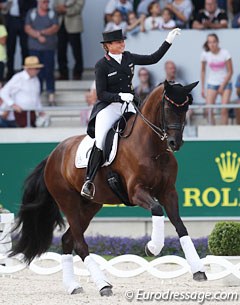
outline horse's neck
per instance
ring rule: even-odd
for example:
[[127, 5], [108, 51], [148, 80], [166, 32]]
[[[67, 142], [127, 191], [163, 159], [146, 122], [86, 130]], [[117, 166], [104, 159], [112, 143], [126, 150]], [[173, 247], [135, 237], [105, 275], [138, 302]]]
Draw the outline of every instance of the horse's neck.
[[[165, 140], [164, 142], [160, 140], [160, 136], [162, 136], [161, 132], [159, 132], [158, 128], [161, 128], [160, 123], [162, 120], [162, 109], [161, 105], [162, 101], [163, 87], [158, 87], [152, 92], [146, 101], [145, 101], [140, 110], [142, 115], [138, 115], [135, 126], [134, 132], [139, 140], [141, 145], [142, 145], [144, 141], [144, 144], [146, 151], [148, 146], [152, 150], [158, 150], [160, 146], [166, 146]], [[153, 125], [156, 127], [149, 127], [149, 125]], [[153, 129], [156, 131], [154, 133]], [[159, 135], [155, 133], [159, 133]]]
[[162, 92], [162, 89], [161, 91], [159, 87], [152, 92], [143, 105], [141, 111], [142, 115], [148, 120], [155, 125], [159, 127], [160, 118], [161, 114]]

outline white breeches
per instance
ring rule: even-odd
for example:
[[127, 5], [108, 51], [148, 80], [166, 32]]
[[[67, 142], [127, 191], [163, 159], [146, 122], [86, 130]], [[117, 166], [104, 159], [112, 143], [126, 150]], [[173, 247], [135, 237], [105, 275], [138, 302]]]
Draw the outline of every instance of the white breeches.
[[95, 136], [97, 149], [98, 148], [102, 150], [104, 146], [106, 137], [108, 132], [112, 126], [121, 116], [124, 112], [127, 107], [127, 112], [131, 112], [135, 113], [136, 112], [133, 105], [130, 103], [123, 102], [125, 103], [115, 102], [110, 104], [99, 112], [96, 117], [95, 128]]

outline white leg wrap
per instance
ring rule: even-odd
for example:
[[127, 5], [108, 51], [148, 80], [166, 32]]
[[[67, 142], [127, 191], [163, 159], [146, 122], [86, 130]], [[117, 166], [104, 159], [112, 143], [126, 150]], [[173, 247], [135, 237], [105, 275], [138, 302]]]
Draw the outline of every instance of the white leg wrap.
[[204, 266], [199, 256], [191, 239], [189, 236], [184, 236], [180, 238], [180, 242], [185, 255], [187, 261], [191, 268], [192, 273], [195, 273], [199, 271], [204, 272]]
[[74, 276], [73, 260], [73, 256], [70, 254], [66, 254], [68, 255], [62, 255], [62, 263], [63, 279], [63, 283], [66, 290], [69, 294], [72, 294], [73, 291], [78, 288], [81, 288], [81, 285], [75, 281]]
[[99, 291], [104, 287], [107, 286], [111, 286], [111, 285], [104, 274], [103, 273], [100, 269], [98, 265], [90, 255], [88, 255], [84, 260], [84, 264], [89, 271], [92, 278], [97, 287], [98, 287]]
[[152, 216], [152, 230], [151, 239], [148, 243], [147, 246], [149, 250], [152, 254], [156, 256], [157, 255], [160, 253], [164, 245], [164, 216]]

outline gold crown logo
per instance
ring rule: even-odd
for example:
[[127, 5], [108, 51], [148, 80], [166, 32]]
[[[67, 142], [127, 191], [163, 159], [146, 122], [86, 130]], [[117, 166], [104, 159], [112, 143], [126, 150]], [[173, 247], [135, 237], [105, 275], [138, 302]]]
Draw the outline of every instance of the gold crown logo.
[[224, 182], [229, 182], [227, 183], [233, 182], [236, 180], [238, 173], [238, 172], [240, 165], [240, 157], [237, 158], [237, 153], [233, 153], [229, 151], [227, 151], [225, 155], [225, 153], [221, 153], [220, 156], [220, 158], [218, 157], [215, 158], [215, 162], [217, 163], [220, 173], [221, 177]]

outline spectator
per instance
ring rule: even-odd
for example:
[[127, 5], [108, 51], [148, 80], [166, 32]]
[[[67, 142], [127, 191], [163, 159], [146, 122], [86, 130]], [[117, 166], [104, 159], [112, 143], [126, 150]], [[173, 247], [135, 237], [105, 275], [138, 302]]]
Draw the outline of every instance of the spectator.
[[26, 17], [25, 30], [28, 35], [28, 46], [30, 55], [37, 56], [44, 66], [41, 70], [38, 76], [40, 80], [41, 86], [41, 91], [43, 91], [43, 82], [46, 81], [46, 88], [48, 95], [48, 101], [50, 106], [55, 104], [55, 81], [54, 77], [55, 59], [55, 52], [57, 44], [57, 32], [59, 29], [57, 15], [54, 10], [49, 10], [49, 0], [38, 0], [38, 7], [33, 9], [29, 11]]
[[12, 111], [6, 111], [5, 107], [6, 108], [8, 108], [4, 104], [1, 98], [0, 99], [0, 128], [8, 128], [17, 127], [15, 119], [14, 112]]
[[[144, 15], [145, 17], [148, 16], [148, 8], [149, 4], [154, 0], [141, 0], [138, 6], [136, 12], [137, 10], [137, 15], [139, 16]], [[172, 2], [172, 0], [160, 0], [156, 1], [160, 4], [160, 8], [164, 8], [166, 5], [167, 4]]]
[[3, 21], [3, 17], [4, 16], [0, 15], [0, 88], [2, 87], [4, 78], [4, 73], [6, 58], [7, 58], [6, 53], [6, 45], [7, 33], [6, 28]]
[[112, 31], [120, 29], [122, 29], [122, 32], [125, 34], [127, 27], [127, 22], [123, 20], [121, 12], [119, 10], [115, 10], [112, 14], [112, 21], [111, 21], [107, 23], [104, 31]]
[[[236, 103], [240, 104], [240, 73], [237, 77], [236, 84], [235, 84], [237, 96], [238, 96], [238, 102]], [[236, 118], [236, 123], [239, 124], [240, 124], [240, 108], [238, 108], [235, 110]]]
[[17, 38], [19, 38], [20, 46], [21, 47], [22, 63], [23, 63], [26, 56], [28, 56], [27, 40], [27, 36], [24, 30], [24, 23], [27, 12], [30, 8], [36, 7], [37, 3], [36, 0], [6, 0], [5, 3], [4, 12], [6, 15], [6, 19], [5, 17], [7, 32], [8, 33], [7, 40], [7, 81], [15, 74], [14, 67], [14, 59], [15, 55]]
[[230, 1], [229, 5], [229, 9], [233, 15], [232, 22], [232, 27], [235, 28], [239, 28], [240, 26], [240, 0], [230, 0], [229, 3]]
[[141, 1], [138, 6], [137, 9], [137, 13], [138, 17], [142, 16], [142, 15], [146, 17], [149, 15], [148, 8], [150, 4], [153, 0], [141, 0]]
[[239, 13], [240, 13], [240, 0], [228, 0], [228, 10], [231, 11], [231, 12], [233, 15], [234, 16]]
[[89, 90], [86, 94], [85, 97], [88, 106], [89, 107], [81, 111], [80, 116], [80, 125], [83, 126], [87, 126], [89, 121], [90, 116], [93, 106], [97, 101], [96, 84], [96, 83], [94, 80]]
[[174, 19], [176, 23], [177, 27], [185, 29], [185, 28], [189, 28], [189, 23], [192, 12], [192, 2], [189, 0], [175, 0], [171, 2], [173, 3], [166, 4], [166, 6], [165, 7], [169, 9], [172, 13], [174, 15]]
[[145, 99], [154, 88], [149, 70], [147, 68], [143, 67], [141, 67], [138, 72], [139, 84], [139, 85], [134, 88], [135, 94], [137, 94], [140, 98], [141, 101], [144, 101]]
[[137, 17], [135, 12], [129, 12], [128, 15], [128, 24], [126, 30], [127, 36], [134, 36], [140, 32], [144, 32], [144, 23], [145, 17], [143, 15], [138, 18]]
[[228, 19], [227, 15], [225, 11], [218, 8], [216, 0], [205, 0], [205, 9], [198, 11], [200, 12], [196, 15], [196, 19], [193, 21], [192, 28], [195, 29], [220, 29], [227, 28], [228, 26]]
[[58, 33], [58, 63], [60, 75], [59, 78], [60, 80], [69, 79], [68, 61], [67, 56], [67, 51], [68, 43], [70, 44], [75, 62], [73, 70], [73, 80], [78, 80], [82, 79], [83, 67], [82, 43], [81, 34], [83, 32], [83, 28], [82, 11], [84, 6], [85, 0], [55, 0], [55, 9], [59, 15], [59, 19], [60, 29]]
[[[46, 115], [41, 111], [42, 107], [40, 96], [40, 82], [37, 76], [40, 70], [43, 66], [39, 61], [37, 57], [33, 56], [25, 57], [24, 70], [15, 74], [5, 85], [0, 92], [0, 96], [7, 107], [11, 107], [15, 111], [15, 115], [16, 121], [18, 127], [26, 127], [28, 122], [27, 121], [27, 109], [36, 109], [36, 111], [40, 111], [40, 116]], [[32, 127], [35, 127], [36, 115], [35, 111], [30, 111], [30, 123]]]
[[165, 79], [170, 82], [175, 83], [179, 83], [184, 85], [184, 81], [177, 77], [177, 68], [174, 62], [170, 60], [169, 60], [164, 63], [165, 74]]
[[17, 127], [16, 121], [15, 118], [13, 111], [2, 111], [1, 109], [0, 114], [0, 128], [13, 128]]
[[204, 6], [205, 0], [191, 0], [193, 7], [192, 14], [190, 18], [190, 28], [192, 28], [192, 24], [198, 14], [200, 10], [204, 9]]
[[112, 21], [112, 15], [113, 13], [116, 9], [120, 11], [122, 15], [124, 21], [127, 21], [127, 16], [130, 11], [133, 11], [133, 5], [131, 1], [129, 0], [109, 0], [105, 8], [105, 23]]
[[235, 15], [232, 21], [232, 28], [240, 28], [240, 13], [239, 13]]
[[[204, 45], [204, 50], [201, 55], [201, 71], [202, 93], [202, 97], [206, 99], [206, 104], [212, 104], [216, 103], [216, 99], [218, 95], [221, 95], [221, 103], [224, 104], [230, 103], [229, 102], [232, 90], [232, 86], [231, 79], [233, 72], [231, 55], [229, 54], [228, 50], [220, 48], [219, 44], [219, 40], [217, 35], [213, 33], [207, 36], [207, 40]], [[221, 124], [228, 124], [228, 109], [223, 108], [221, 111]], [[212, 109], [210, 109], [206, 112], [208, 112], [209, 123], [215, 125], [215, 120]], [[207, 90], [205, 94], [205, 91], [206, 67], [208, 67], [209, 72], [207, 82]]]
[[164, 8], [162, 12], [162, 22], [160, 21], [159, 25], [159, 29], [162, 30], [168, 30], [172, 29], [176, 27], [176, 23], [173, 19], [173, 15], [171, 11], [168, 8]]
[[148, 11], [149, 17], [146, 18], [144, 23], [144, 27], [146, 31], [155, 30], [159, 30], [159, 26], [163, 21], [162, 22], [162, 18], [160, 15], [160, 6], [158, 2], [157, 1], [153, 1], [149, 4], [148, 9]]

